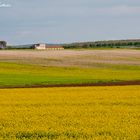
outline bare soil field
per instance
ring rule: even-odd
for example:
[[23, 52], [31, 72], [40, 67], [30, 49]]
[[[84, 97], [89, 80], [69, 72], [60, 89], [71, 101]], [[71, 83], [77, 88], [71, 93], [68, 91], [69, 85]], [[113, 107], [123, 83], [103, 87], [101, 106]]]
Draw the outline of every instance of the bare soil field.
[[119, 49], [113, 49], [111, 50], [71, 50], [51, 51], [47, 51], [27, 50], [4, 50], [0, 51], [0, 62], [11, 62], [31, 64], [36, 64], [46, 66], [71, 66], [90, 67], [100, 67], [111, 64], [122, 65], [133, 65], [139, 66], [140, 64], [140, 52], [139, 50]]

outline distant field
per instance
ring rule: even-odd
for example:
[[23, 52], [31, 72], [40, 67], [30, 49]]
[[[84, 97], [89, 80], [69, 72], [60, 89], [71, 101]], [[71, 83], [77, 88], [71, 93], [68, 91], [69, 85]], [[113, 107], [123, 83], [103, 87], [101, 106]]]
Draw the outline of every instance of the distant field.
[[74, 50], [52, 51], [20, 50], [4, 51], [0, 51], [0, 87], [4, 87], [15, 86], [17, 87], [21, 86], [41, 86], [54, 85], [82, 84], [103, 83], [107, 83], [123, 81], [140, 81], [140, 51], [134, 50], [129, 50], [121, 49], [117, 50], [113, 49], [114, 50]]
[[0, 140], [41, 140], [54, 139], [65, 140], [69, 139], [82, 140], [86, 139], [90, 140], [139, 140], [140, 138], [140, 86], [126, 86], [122, 87], [101, 87], [61, 88], [53, 88], [31, 89], [0, 89]]
[[125, 65], [136, 66], [140, 66], [140, 50], [119, 49], [118, 49], [111, 49], [107, 50], [71, 50], [51, 51], [47, 51], [27, 50], [14, 50], [0, 51], [0, 62], [14, 62], [18, 63], [35, 64], [45, 66], [69, 66], [74, 67], [72, 66], [81, 67], [94, 67], [92, 68], [99, 67], [104, 67], [110, 65]]

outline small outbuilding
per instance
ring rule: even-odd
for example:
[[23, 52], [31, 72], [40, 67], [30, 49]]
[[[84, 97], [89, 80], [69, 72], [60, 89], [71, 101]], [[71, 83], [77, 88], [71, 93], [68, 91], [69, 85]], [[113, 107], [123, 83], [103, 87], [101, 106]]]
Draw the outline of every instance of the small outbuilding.
[[63, 50], [65, 48], [61, 46], [54, 46], [56, 45], [52, 46], [54, 45], [51, 46], [47, 45], [46, 48], [46, 50]]
[[5, 49], [7, 44], [6, 41], [0, 41], [0, 49]]
[[55, 45], [51, 44], [52, 45], [46, 44], [35, 44], [33, 48], [35, 49], [42, 50], [63, 50], [64, 48], [64, 47], [59, 45]]

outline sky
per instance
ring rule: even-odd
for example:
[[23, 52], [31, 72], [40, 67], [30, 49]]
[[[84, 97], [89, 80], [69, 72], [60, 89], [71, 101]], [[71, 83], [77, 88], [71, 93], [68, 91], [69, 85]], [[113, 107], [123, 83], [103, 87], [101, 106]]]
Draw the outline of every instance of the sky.
[[11, 44], [21, 44], [44, 43], [62, 43], [79, 42], [90, 41], [103, 40], [126, 39], [136, 39], [140, 38], [140, 0], [0, 0], [0, 40], [4, 40]]

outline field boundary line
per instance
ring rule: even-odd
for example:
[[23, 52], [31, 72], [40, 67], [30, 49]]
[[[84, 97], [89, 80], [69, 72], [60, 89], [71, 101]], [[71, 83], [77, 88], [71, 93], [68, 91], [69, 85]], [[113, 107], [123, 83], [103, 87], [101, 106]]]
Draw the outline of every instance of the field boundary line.
[[136, 85], [140, 85], [140, 80], [138, 81], [126, 81], [114, 82], [100, 83], [89, 83], [75, 84], [57, 84], [43, 85], [38, 85], [40, 84], [36, 85], [24, 85], [10, 86], [0, 86], [0, 89], [6, 89], [21, 88], [48, 88], [53, 87], [51, 88], [56, 87], [82, 87], [97, 86], [121, 86]]

